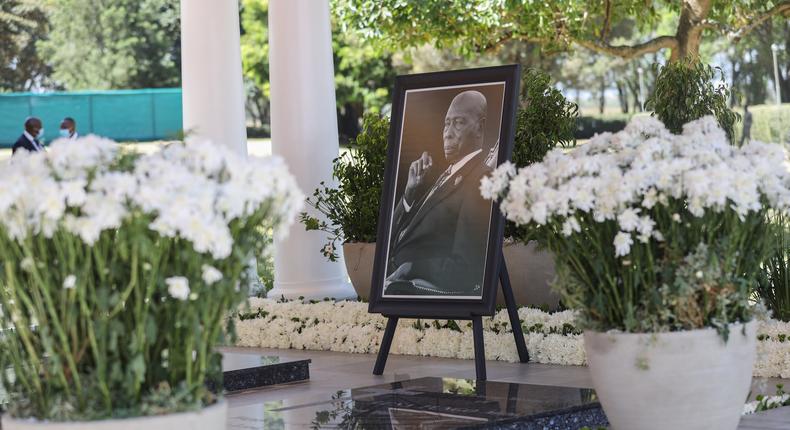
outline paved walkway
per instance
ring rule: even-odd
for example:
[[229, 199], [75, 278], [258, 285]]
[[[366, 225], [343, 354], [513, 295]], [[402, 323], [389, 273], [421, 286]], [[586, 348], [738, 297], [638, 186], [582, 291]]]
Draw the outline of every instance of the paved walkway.
[[[371, 375], [376, 355], [368, 354], [354, 354], [320, 351], [305, 351], [251, 348], [226, 348], [223, 350], [271, 356], [279, 356], [283, 359], [311, 359], [310, 380], [306, 382], [288, 384], [228, 395], [230, 419], [248, 414], [251, 409], [259, 408], [263, 412], [263, 405], [278, 402], [280, 407], [326, 403], [331, 396], [342, 390], [430, 376], [475, 379], [474, 361], [426, 357], [390, 355], [384, 374], [380, 376]], [[532, 363], [524, 364], [495, 361], [487, 361], [487, 378], [492, 381], [588, 388], [593, 388], [587, 367], [552, 365]], [[739, 428], [745, 430], [769, 430], [790, 429], [790, 407], [775, 411], [749, 416], [743, 419]], [[774, 394], [778, 383], [790, 388], [790, 379], [754, 379], [751, 397], [761, 394]], [[259, 428], [254, 425], [243, 427], [234, 424], [233, 428]]]

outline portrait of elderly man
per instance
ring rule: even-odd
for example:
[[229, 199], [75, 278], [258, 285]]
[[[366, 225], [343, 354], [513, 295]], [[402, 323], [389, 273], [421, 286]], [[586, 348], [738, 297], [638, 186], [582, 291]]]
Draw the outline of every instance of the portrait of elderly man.
[[479, 189], [481, 178], [491, 172], [490, 152], [484, 150], [487, 106], [486, 97], [479, 91], [464, 91], [453, 97], [445, 116], [442, 137], [444, 158], [449, 166], [442, 172], [436, 172], [435, 161], [426, 150], [417, 159], [409, 160], [408, 175], [403, 192], [396, 195], [390, 238], [386, 277], [384, 284], [384, 296], [480, 296], [482, 292], [491, 208], [491, 204], [481, 197]]

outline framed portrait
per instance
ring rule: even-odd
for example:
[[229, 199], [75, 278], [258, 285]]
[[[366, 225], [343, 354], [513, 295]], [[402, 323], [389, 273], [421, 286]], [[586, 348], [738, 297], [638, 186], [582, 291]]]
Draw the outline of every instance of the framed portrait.
[[378, 232], [369, 310], [386, 315], [408, 317], [458, 317], [494, 314], [504, 221], [495, 203], [481, 198], [480, 181], [497, 166], [510, 158], [513, 143], [520, 71], [518, 64], [476, 69], [398, 76], [395, 84], [384, 186], [378, 226]]

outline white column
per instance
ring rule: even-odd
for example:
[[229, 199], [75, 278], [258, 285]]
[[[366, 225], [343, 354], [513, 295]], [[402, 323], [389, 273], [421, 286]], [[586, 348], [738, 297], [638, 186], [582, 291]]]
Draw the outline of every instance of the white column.
[[[284, 158], [304, 193], [310, 196], [320, 182], [332, 183], [331, 166], [339, 151], [329, 8], [328, 0], [269, 0], [269, 48], [271, 99], [272, 152]], [[287, 239], [275, 242], [275, 285], [268, 297], [319, 299], [326, 297], [338, 299], [356, 298], [356, 294], [348, 282], [341, 250], [338, 262], [329, 262], [320, 252], [326, 238], [322, 232], [306, 232], [303, 225], [296, 223], [291, 229]]]
[[240, 45], [239, 0], [181, 0], [181, 10], [183, 114], [183, 128], [191, 136], [209, 139], [215, 143], [229, 146], [240, 153], [247, 154], [244, 95]]

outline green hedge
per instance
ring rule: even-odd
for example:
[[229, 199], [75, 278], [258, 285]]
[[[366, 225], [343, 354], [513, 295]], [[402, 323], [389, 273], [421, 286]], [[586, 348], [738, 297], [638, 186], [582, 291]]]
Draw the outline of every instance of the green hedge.
[[[786, 103], [781, 105], [760, 105], [750, 106], [749, 109], [752, 115], [751, 139], [765, 142], [790, 143], [790, 103]], [[736, 126], [736, 135], [739, 142], [742, 135], [743, 124], [741, 120]], [[743, 110], [739, 108], [738, 113], [743, 114]]]
[[610, 132], [614, 133], [623, 130], [628, 122], [635, 116], [646, 116], [651, 114], [648, 112], [639, 112], [637, 113], [608, 113], [603, 115], [583, 116], [578, 118], [575, 134], [575, 139], [590, 139], [596, 134], [600, 134], [606, 132]]

